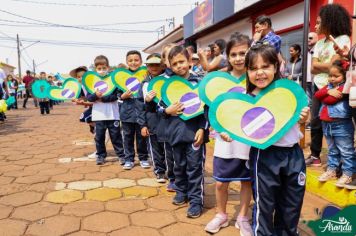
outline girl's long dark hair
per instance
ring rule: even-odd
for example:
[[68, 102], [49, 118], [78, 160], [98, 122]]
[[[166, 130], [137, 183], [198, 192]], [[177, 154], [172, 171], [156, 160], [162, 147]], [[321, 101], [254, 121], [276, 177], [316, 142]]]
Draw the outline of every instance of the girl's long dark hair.
[[320, 15], [321, 21], [321, 29], [324, 33], [328, 33], [334, 37], [337, 37], [341, 35], [346, 35], [351, 36], [351, 19], [350, 15], [346, 9], [342, 6], [338, 4], [327, 4], [320, 8], [319, 17]]
[[245, 66], [247, 70], [246, 77], [247, 77], [246, 84], [246, 89], [249, 94], [257, 87], [251, 83], [250, 80], [248, 70], [254, 66], [255, 61], [256, 61], [258, 56], [261, 56], [263, 60], [267, 62], [268, 64], [272, 64], [275, 66], [276, 72], [274, 75], [274, 80], [280, 79], [281, 75], [280, 74], [280, 63], [278, 59], [278, 55], [274, 47], [267, 45], [262, 44], [259, 44], [252, 46], [249, 50], [246, 56], [245, 62]]

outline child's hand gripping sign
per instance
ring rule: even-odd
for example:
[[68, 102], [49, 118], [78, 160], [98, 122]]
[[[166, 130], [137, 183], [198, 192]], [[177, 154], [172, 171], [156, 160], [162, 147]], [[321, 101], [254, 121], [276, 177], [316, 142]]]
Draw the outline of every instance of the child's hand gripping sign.
[[173, 76], [163, 84], [162, 91], [162, 98], [165, 103], [168, 107], [172, 105], [173, 108], [177, 111], [176, 113], [180, 118], [184, 120], [188, 120], [197, 116], [204, 113], [204, 102], [201, 101], [199, 97], [199, 91], [198, 93], [199, 84], [193, 85], [187, 80], [181, 77], [177, 76]]

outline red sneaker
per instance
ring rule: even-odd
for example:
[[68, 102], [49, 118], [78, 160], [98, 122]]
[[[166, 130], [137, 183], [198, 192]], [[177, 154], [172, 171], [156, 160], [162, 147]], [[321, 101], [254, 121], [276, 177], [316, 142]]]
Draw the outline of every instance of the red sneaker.
[[306, 166], [310, 166], [319, 167], [322, 165], [321, 162], [321, 161], [320, 157], [315, 157], [311, 155], [306, 159], [305, 158], [305, 162]]

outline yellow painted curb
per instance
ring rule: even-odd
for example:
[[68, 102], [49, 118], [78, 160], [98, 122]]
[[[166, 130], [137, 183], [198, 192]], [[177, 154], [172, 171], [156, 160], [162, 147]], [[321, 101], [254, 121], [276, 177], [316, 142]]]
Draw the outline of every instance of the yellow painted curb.
[[306, 188], [307, 191], [327, 200], [333, 203], [342, 207], [349, 205], [352, 205], [356, 204], [356, 190], [349, 190], [344, 188], [340, 188], [335, 185], [335, 180], [322, 183], [318, 181], [318, 177], [323, 173], [320, 171], [307, 169]]

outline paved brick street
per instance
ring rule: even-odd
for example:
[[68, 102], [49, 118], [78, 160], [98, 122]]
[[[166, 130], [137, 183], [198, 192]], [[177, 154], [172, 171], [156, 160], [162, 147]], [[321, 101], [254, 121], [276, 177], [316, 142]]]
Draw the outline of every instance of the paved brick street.
[[[102, 166], [97, 166], [94, 159], [85, 157], [94, 151], [93, 138], [87, 126], [77, 120], [83, 108], [67, 103], [56, 106], [50, 115], [41, 116], [39, 110], [34, 108], [31, 103], [27, 110], [21, 109], [7, 112], [8, 120], [5, 124], [0, 126], [0, 235], [128, 235], [148, 235], [152, 236], [159, 235], [209, 235], [204, 232], [204, 226], [215, 214], [214, 182], [211, 178], [212, 160], [212, 149], [209, 145], [206, 167], [205, 211], [202, 217], [193, 220], [186, 217], [186, 206], [178, 207], [171, 204], [172, 194], [165, 191], [165, 185], [156, 183], [152, 170], [144, 170], [137, 165], [132, 171], [124, 171], [114, 157], [112, 149], [109, 144], [109, 162]], [[302, 220], [316, 219], [314, 208], [324, 206], [327, 202], [307, 193], [305, 199], [302, 216]], [[235, 184], [231, 187], [228, 205], [229, 218], [234, 219], [239, 206], [239, 184]], [[230, 226], [216, 235], [239, 235], [237, 230], [234, 226], [235, 220], [231, 220]], [[308, 235], [303, 231], [302, 235]]]

